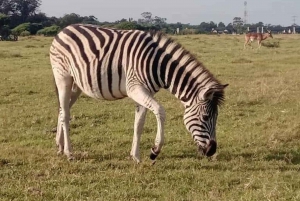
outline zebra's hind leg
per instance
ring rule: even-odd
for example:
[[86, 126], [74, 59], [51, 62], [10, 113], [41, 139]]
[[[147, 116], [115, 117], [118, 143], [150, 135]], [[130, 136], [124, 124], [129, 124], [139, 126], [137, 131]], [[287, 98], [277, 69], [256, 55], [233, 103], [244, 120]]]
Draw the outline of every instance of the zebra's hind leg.
[[[81, 93], [81, 91], [75, 83], [73, 83], [72, 90], [72, 92], [70, 102], [70, 110], [72, 106], [76, 101]], [[51, 132], [55, 132], [53, 133], [57, 132], [58, 128], [59, 127], [55, 127], [51, 129]], [[60, 111], [60, 107], [59, 106], [58, 115], [59, 115]], [[59, 116], [57, 117], [59, 118]]]
[[138, 104], [137, 103], [135, 113], [134, 132], [132, 144], [132, 148], [130, 154], [133, 160], [137, 162], [138, 163], [140, 163], [140, 142], [141, 136], [143, 129], [146, 117], [147, 109], [144, 107]]
[[64, 154], [69, 158], [67, 159], [73, 159], [72, 154], [72, 149], [70, 141], [69, 132], [70, 110], [70, 103], [72, 92], [73, 79], [71, 76], [67, 75], [63, 76], [62, 74], [57, 73], [54, 71], [55, 76], [55, 80], [58, 91], [60, 110], [58, 121], [56, 140], [57, 145], [58, 143], [59, 150], [59, 154], [63, 149]]
[[58, 155], [59, 155], [63, 154], [64, 146], [63, 131], [62, 127], [62, 123], [60, 119], [61, 113], [61, 108], [59, 108], [58, 121], [57, 120], [56, 135], [56, 144], [58, 148], [57, 156]]
[[69, 105], [70, 109], [71, 109], [71, 108], [78, 98], [81, 93], [81, 91], [78, 86], [74, 83], [73, 83], [71, 96], [70, 103], [70, 107]]
[[134, 85], [128, 90], [127, 91], [129, 97], [139, 104], [148, 109], [152, 111], [156, 117], [157, 121], [157, 133], [154, 146], [151, 150], [150, 158], [153, 160], [157, 157], [161, 150], [164, 142], [164, 130], [165, 112], [164, 108], [154, 99], [151, 93], [142, 86], [138, 85]]

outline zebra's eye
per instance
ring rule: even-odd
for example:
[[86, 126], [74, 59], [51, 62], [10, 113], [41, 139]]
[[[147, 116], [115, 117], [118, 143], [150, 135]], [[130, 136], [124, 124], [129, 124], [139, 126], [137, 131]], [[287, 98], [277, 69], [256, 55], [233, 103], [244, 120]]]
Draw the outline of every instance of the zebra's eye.
[[204, 121], [208, 121], [209, 117], [208, 115], [203, 115], [203, 119]]

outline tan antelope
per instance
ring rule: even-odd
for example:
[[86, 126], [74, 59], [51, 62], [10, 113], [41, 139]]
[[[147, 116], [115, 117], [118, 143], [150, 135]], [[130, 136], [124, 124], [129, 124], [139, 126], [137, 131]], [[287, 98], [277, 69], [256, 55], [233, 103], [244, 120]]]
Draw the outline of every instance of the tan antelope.
[[253, 48], [251, 44], [254, 40], [257, 40], [258, 42], [258, 48], [262, 47], [261, 46], [261, 42], [269, 37], [273, 38], [272, 34], [270, 30], [267, 30], [267, 33], [248, 33], [245, 35], [245, 39], [244, 48], [245, 49], [247, 44], [251, 46], [251, 48]]

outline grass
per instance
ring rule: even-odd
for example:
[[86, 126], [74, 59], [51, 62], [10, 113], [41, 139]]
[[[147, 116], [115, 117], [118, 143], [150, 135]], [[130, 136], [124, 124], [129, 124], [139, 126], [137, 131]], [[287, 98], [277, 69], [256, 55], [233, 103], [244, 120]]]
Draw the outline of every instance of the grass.
[[274, 35], [275, 40], [280, 40], [280, 48], [243, 49], [243, 36], [222, 35], [218, 37], [213, 35], [192, 35], [174, 37], [198, 58], [224, 83], [229, 83], [226, 93], [226, 101], [219, 114], [217, 133], [219, 147], [216, 154], [212, 159], [202, 158], [198, 156], [190, 135], [186, 130], [182, 122], [183, 108], [180, 102], [167, 92], [163, 90], [157, 94], [157, 99], [166, 107], [167, 117], [165, 129], [166, 143], [155, 165], [151, 166], [148, 157], [156, 134], [156, 121], [154, 115], [149, 113], [142, 138], [141, 149], [142, 163], [137, 165], [129, 159], [133, 129], [134, 113], [134, 104], [128, 99], [112, 102], [98, 101], [82, 96], [72, 109], [71, 137], [76, 157], [76, 161], [68, 162], [65, 157], [56, 156], [55, 135], [49, 131], [56, 125], [57, 108], [52, 81], [52, 74], [48, 54], [49, 48], [52, 38], [34, 37], [21, 38], [19, 42], [1, 42], [0, 51], [0, 138], [1, 147], [0, 158], [0, 200], [250, 200], [300, 200], [300, 84], [299, 80], [300, 74], [299, 61], [300, 35]]

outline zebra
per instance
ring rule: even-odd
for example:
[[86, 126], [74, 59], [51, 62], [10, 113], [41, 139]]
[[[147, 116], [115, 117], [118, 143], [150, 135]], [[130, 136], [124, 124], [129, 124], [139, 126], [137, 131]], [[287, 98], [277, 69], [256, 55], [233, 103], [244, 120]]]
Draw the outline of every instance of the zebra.
[[50, 49], [50, 58], [59, 105], [56, 139], [56, 144], [58, 148], [58, 154], [64, 154], [69, 159], [73, 159], [72, 150], [69, 134], [70, 109], [82, 92], [93, 99], [116, 100], [128, 97], [134, 101], [136, 105], [132, 146], [130, 154], [134, 161], [140, 163], [140, 140], [145, 121], [146, 111], [151, 110], [157, 118], [157, 132], [154, 145], [151, 149], [150, 158], [154, 161], [160, 152], [164, 143], [165, 108], [153, 96], [161, 89], [166, 89], [181, 101], [185, 109], [183, 117], [185, 126], [190, 133], [201, 154], [209, 157], [215, 154], [217, 148], [216, 137], [216, 124], [218, 113], [218, 108], [225, 100], [224, 90], [229, 84], [222, 85], [188, 50], [161, 32], [133, 30], [122, 30], [100, 27], [95, 25], [79, 24], [74, 24], [66, 27], [59, 32], [53, 40]]

